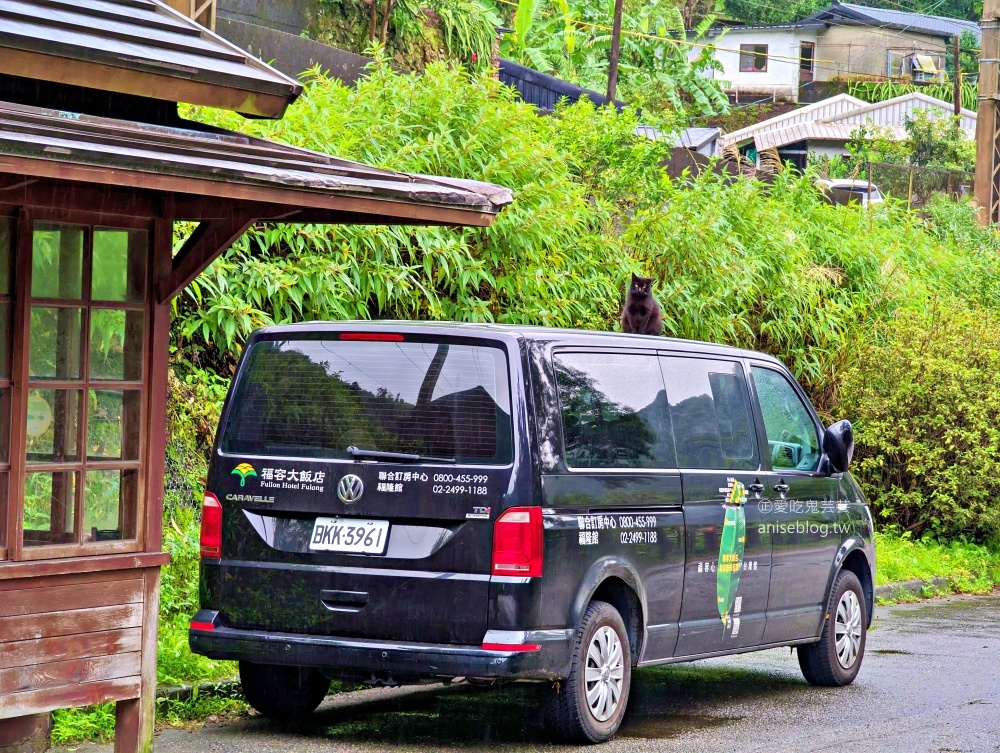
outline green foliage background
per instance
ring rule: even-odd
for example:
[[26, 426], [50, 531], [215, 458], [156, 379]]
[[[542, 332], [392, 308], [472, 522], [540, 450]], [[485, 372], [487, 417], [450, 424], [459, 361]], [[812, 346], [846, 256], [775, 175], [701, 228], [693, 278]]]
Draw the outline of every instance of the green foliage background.
[[[734, 344], [772, 353], [785, 361], [809, 391], [824, 418], [848, 415], [856, 421], [859, 440], [857, 470], [883, 521], [914, 533], [988, 540], [1000, 534], [1000, 520], [989, 511], [995, 475], [968, 444], [921, 464], [895, 447], [890, 425], [929, 447], [939, 440], [936, 427], [948, 413], [940, 402], [914, 400], [902, 378], [872, 382], [878, 374], [920, 373], [922, 349], [912, 350], [924, 317], [950, 312], [937, 326], [939, 360], [953, 358], [971, 372], [940, 374], [941, 383], [959, 389], [951, 420], [982, 443], [984, 456], [996, 453], [996, 438], [984, 429], [992, 410], [967, 407], [977, 378], [984, 394], [996, 383], [992, 361], [969, 359], [959, 345], [969, 340], [969, 321], [987, 321], [1000, 306], [996, 234], [976, 228], [970, 205], [938, 202], [922, 217], [891, 201], [875, 210], [829, 205], [812, 186], [812, 177], [780, 172], [771, 184], [711, 174], [671, 182], [658, 166], [668, 146], [634, 136], [635, 114], [578, 103], [541, 118], [491, 77], [435, 63], [422, 76], [400, 75], [380, 61], [355, 90], [313, 74], [307, 92], [281, 122], [254, 121], [198, 109], [191, 117], [384, 167], [497, 182], [513, 189], [515, 200], [489, 229], [280, 226], [255, 229], [196, 281], [177, 305], [175, 371], [190, 385], [205, 384], [203, 373], [213, 372], [218, 397], [245, 337], [256, 327], [276, 322], [318, 319], [383, 318], [510, 322], [613, 330], [625, 281], [634, 270], [655, 275], [668, 335]], [[953, 466], [964, 458], [968, 466], [958, 477]]]

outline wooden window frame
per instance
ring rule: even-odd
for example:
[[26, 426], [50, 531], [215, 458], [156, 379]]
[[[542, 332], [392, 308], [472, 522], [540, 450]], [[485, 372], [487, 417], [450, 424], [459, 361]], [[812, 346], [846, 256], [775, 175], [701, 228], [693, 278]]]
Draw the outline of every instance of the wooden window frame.
[[[13, 445], [8, 440], [8, 457], [5, 463], [0, 456], [0, 479], [6, 480], [7, 489], [0, 489], [0, 493], [7, 492], [7, 505], [0, 505], [0, 562], [7, 561], [9, 553], [11, 535], [11, 512], [14, 502], [10, 482], [12, 473]], [[9, 294], [0, 295], [0, 306], [11, 304], [16, 300], [16, 279], [13, 269], [18, 247], [18, 214], [13, 208], [0, 206], [0, 221], [10, 221], [11, 232], [9, 254], [11, 288]], [[8, 351], [8, 367], [10, 372], [7, 378], [0, 378], [0, 392], [11, 389], [11, 400], [8, 409], [10, 413], [7, 417], [9, 431], [13, 423], [13, 377], [14, 373], [13, 352], [13, 341], [7, 343]], [[11, 334], [12, 336], [17, 312], [11, 305]], [[2, 337], [0, 337], [0, 346], [2, 346]]]
[[[768, 71], [769, 48], [769, 44], [740, 44], [739, 71], [742, 73], [761, 73]], [[763, 67], [759, 68], [755, 66], [755, 59], [762, 56], [764, 61]]]
[[[17, 222], [15, 244], [16, 249], [13, 342], [10, 374], [13, 378], [8, 507], [8, 556], [12, 562], [127, 553], [143, 551], [146, 537], [145, 514], [149, 490], [147, 459], [149, 455], [149, 401], [153, 365], [150, 358], [154, 248], [153, 226], [149, 219], [114, 217], [84, 211], [46, 210], [21, 208]], [[28, 394], [33, 389], [57, 389], [61, 388], [80, 389], [77, 434], [80, 456], [78, 461], [63, 463], [28, 463], [26, 457], [26, 417]], [[93, 236], [95, 229], [143, 230], [147, 233], [144, 299], [134, 302], [92, 301]], [[80, 299], [31, 298], [32, 253], [34, 230], [37, 223], [54, 223], [86, 227], [86, 237], [82, 262]], [[76, 380], [34, 380], [29, 377], [30, 325], [31, 305], [36, 302], [51, 307], [76, 307], [81, 309], [80, 379]], [[74, 501], [74, 543], [24, 546], [23, 536], [25, 479], [27, 472], [70, 470], [78, 473]], [[92, 380], [89, 370], [90, 348], [90, 311], [104, 309], [143, 312], [143, 325], [140, 379], [133, 381]], [[86, 445], [88, 394], [90, 390], [138, 390], [140, 394], [138, 437], [138, 460], [88, 460]], [[92, 470], [130, 470], [136, 472], [136, 489], [131, 524], [133, 538], [98, 542], [82, 542], [83, 513], [87, 469]]]
[[[815, 54], [816, 44], [811, 42], [800, 42], [800, 51], [799, 70], [804, 72], [815, 73]], [[806, 58], [805, 53], [807, 49], [811, 54]], [[808, 62], [807, 68], [802, 66]]]

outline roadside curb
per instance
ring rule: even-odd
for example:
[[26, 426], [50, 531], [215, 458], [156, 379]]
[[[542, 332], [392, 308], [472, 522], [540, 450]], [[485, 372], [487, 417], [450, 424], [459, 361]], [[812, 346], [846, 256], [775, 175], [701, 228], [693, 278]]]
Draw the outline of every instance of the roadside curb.
[[183, 683], [179, 685], [169, 685], [157, 688], [156, 696], [158, 700], [163, 699], [179, 701], [188, 700], [195, 696], [218, 697], [242, 697], [242, 690], [239, 680], [228, 680], [217, 682]]
[[875, 587], [874, 594], [876, 600], [891, 602], [906, 598], [914, 598], [923, 599], [925, 588], [934, 591], [950, 591], [953, 585], [952, 579], [944, 577], [936, 577], [929, 580], [916, 579], [880, 585]]

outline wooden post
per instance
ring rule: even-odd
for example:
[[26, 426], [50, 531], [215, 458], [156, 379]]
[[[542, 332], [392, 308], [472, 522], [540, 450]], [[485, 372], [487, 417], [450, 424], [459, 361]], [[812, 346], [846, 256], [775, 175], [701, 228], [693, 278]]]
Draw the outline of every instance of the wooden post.
[[962, 73], [960, 65], [960, 35], [956, 34], [952, 35], [953, 45], [953, 84], [954, 106], [954, 114], [960, 117], [962, 109]]
[[623, 0], [615, 0], [613, 25], [609, 66], [607, 96], [609, 103], [613, 103], [616, 97], [616, 92], [619, 62], [621, 30], [623, 10]]
[[1000, 217], [1000, 134], [998, 130], [998, 64], [1000, 60], [1000, 0], [985, 0], [983, 11], [979, 87], [979, 103], [976, 138], [977, 144], [974, 188], [978, 209], [977, 216], [981, 224], [985, 226], [997, 222]]

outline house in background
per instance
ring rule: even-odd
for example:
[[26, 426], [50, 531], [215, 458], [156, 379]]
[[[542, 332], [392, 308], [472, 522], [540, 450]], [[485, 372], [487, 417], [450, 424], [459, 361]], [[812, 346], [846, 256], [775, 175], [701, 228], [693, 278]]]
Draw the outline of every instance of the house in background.
[[[791, 163], [800, 169], [805, 169], [810, 155], [831, 156], [848, 155], [847, 144], [862, 125], [868, 124], [882, 128], [884, 134], [897, 140], [907, 139], [906, 122], [914, 117], [918, 110], [938, 118], [954, 117], [951, 105], [918, 92], [914, 92], [875, 104], [869, 104], [844, 93], [725, 135], [718, 140], [720, 150], [730, 146], [736, 146], [742, 154], [758, 163], [760, 151], [775, 148], [783, 161]], [[970, 139], [974, 139], [977, 116], [975, 112], [963, 110], [958, 124]]]
[[[942, 80], [951, 38], [969, 31], [981, 39], [980, 26], [975, 22], [901, 11], [872, 8], [834, 0], [832, 5], [795, 23], [765, 26], [723, 25], [710, 31], [710, 38], [720, 39], [714, 56], [724, 68], [713, 76], [727, 82], [727, 92], [737, 102], [765, 98], [797, 102], [819, 82], [860, 78], [899, 78], [925, 83]], [[700, 51], [694, 47], [690, 55], [695, 56]]]

